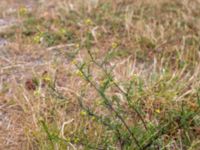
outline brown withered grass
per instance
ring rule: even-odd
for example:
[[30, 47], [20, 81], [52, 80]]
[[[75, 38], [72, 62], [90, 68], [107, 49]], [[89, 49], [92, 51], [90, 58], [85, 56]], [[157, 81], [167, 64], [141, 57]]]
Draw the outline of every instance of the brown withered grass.
[[[109, 67], [115, 65], [113, 76], [122, 89], [126, 89], [126, 85], [129, 81], [133, 80], [136, 87], [143, 88], [142, 92], [135, 90], [133, 102], [139, 101], [142, 107], [145, 122], [149, 125], [157, 125], [170, 120], [169, 112], [178, 113], [182, 109], [182, 105], [186, 106], [188, 110], [198, 110], [199, 106], [196, 102], [200, 93], [200, 45], [199, 41], [200, 33], [200, 6], [198, 0], [186, 0], [182, 1], [176, 0], [89, 0], [40, 0], [36, 1], [10, 0], [1, 0], [0, 5], [0, 19], [11, 21], [13, 24], [3, 32], [0, 32], [0, 36], [8, 41], [7, 45], [0, 49], [0, 149], [22, 149], [26, 150], [49, 149], [93, 149], [88, 145], [105, 149], [120, 149], [120, 144], [114, 141], [113, 133], [85, 113], [81, 108], [77, 99], [83, 90], [85, 94], [83, 100], [85, 105], [91, 107], [93, 111], [104, 116], [110, 114], [100, 103], [100, 98], [98, 94], [84, 79], [75, 66], [77, 62], [92, 63], [87, 51], [89, 49], [95, 54], [96, 60], [101, 61], [109, 53], [109, 62], [105, 63]], [[200, 131], [200, 120], [199, 115], [187, 122], [187, 127], [176, 130], [172, 127], [170, 131], [161, 137], [165, 142], [160, 149], [173, 150], [184, 149], [198, 150]], [[114, 96], [118, 98], [127, 115], [126, 122], [130, 125], [137, 123], [139, 119], [137, 115], [129, 109], [123, 95], [115, 88], [111, 88], [106, 92], [110, 97]], [[100, 68], [91, 64], [92, 80], [101, 85], [105, 75]], [[47, 133], [47, 127], [54, 140], [49, 140]], [[183, 138], [184, 133], [188, 138], [186, 144]], [[48, 86], [53, 84], [57, 91]]]

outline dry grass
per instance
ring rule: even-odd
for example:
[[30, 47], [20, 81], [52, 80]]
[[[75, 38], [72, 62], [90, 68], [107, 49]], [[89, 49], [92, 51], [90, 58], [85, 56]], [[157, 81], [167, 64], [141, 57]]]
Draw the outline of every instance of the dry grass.
[[[128, 131], [117, 115], [119, 113], [132, 132], [136, 135], [143, 149], [182, 150], [198, 150], [200, 134], [200, 119], [199, 115], [200, 97], [200, 54], [199, 31], [200, 23], [199, 0], [174, 1], [168, 0], [141, 0], [107, 0], [100, 1], [96, 0], [75, 0], [57, 0], [23, 1], [11, 0], [0, 2], [0, 17], [11, 22], [8, 27], [0, 28], [0, 37], [7, 40], [6, 46], [0, 47], [0, 149], [57, 149], [140, 149], [130, 139]], [[111, 121], [110, 125], [120, 125], [119, 130], [122, 139], [116, 138], [116, 130], [105, 125], [103, 121], [95, 116], [102, 116], [107, 118], [106, 122]], [[112, 69], [112, 78], [103, 94], [92, 86], [93, 82], [97, 87], [103, 87], [109, 78], [104, 71]], [[112, 103], [114, 111], [106, 105], [104, 94]], [[84, 76], [88, 68], [91, 77]], [[122, 91], [130, 92], [127, 99], [126, 95]], [[105, 60], [102, 66], [95, 65]], [[85, 64], [83, 69], [79, 68], [81, 64]], [[80, 97], [84, 106], [80, 106]], [[91, 58], [90, 51], [95, 59]], [[135, 107], [140, 115], [135, 112]], [[164, 132], [159, 130], [164, 127]]]

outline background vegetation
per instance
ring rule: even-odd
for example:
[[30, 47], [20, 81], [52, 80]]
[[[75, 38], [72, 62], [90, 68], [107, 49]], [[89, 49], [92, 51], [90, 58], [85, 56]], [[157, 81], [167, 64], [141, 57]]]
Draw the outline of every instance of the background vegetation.
[[200, 53], [200, 5], [198, 0], [134, 0], [87, 0], [76, 0], [20, 1], [0, 1], [0, 17], [7, 21], [7, 26], [0, 26], [0, 37], [7, 41], [0, 50], [0, 148], [5, 149], [62, 150], [66, 149], [117, 150], [198, 150], [200, 146]]

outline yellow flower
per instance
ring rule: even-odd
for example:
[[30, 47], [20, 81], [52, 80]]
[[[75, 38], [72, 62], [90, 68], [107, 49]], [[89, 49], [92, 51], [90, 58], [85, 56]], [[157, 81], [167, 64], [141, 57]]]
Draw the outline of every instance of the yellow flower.
[[86, 25], [92, 25], [93, 24], [92, 20], [88, 18], [89, 19], [87, 19], [84, 21]]
[[96, 103], [97, 106], [99, 106], [103, 104], [103, 101], [101, 99], [97, 99], [95, 103]]
[[48, 83], [50, 83], [52, 80], [50, 76], [46, 75], [43, 77], [43, 80]]
[[20, 16], [23, 16], [27, 14], [28, 13], [28, 9], [25, 7], [21, 7], [20, 9], [19, 7], [19, 12]]
[[161, 112], [160, 109], [156, 109], [155, 112], [159, 114]]
[[66, 140], [67, 142], [71, 142], [71, 138], [69, 137], [67, 137]]
[[40, 43], [41, 39], [41, 36], [40, 35], [36, 35], [35, 37], [34, 35], [33, 41], [36, 43]]
[[63, 28], [61, 28], [59, 32], [60, 32], [61, 35], [65, 35], [67, 32], [67, 30]]
[[82, 72], [78, 70], [78, 72], [77, 70], [75, 74], [80, 77], [83, 77], [83, 73]]
[[113, 50], [114, 49], [118, 47], [118, 44], [115, 42], [113, 42], [111, 46], [112, 46]]
[[77, 143], [81, 140], [79, 138], [75, 138], [74, 141], [74, 143]]
[[75, 65], [78, 63], [77, 60], [74, 59], [71, 63]]
[[87, 112], [86, 111], [82, 111], [79, 113], [83, 116], [86, 116], [87, 114]]
[[93, 116], [91, 119], [92, 119], [93, 121], [97, 119]]

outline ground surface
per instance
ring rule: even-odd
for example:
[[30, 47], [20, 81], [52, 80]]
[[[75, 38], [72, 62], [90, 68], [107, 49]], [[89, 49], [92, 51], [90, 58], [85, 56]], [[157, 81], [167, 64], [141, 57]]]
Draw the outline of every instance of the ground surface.
[[33, 149], [131, 149], [199, 150], [200, 144], [200, 117], [199, 113], [200, 99], [200, 2], [196, 0], [173, 1], [169, 0], [143, 0], [139, 1], [123, 0], [114, 1], [80, 0], [75, 1], [65, 0], [0, 0], [0, 149], [26, 150]]

